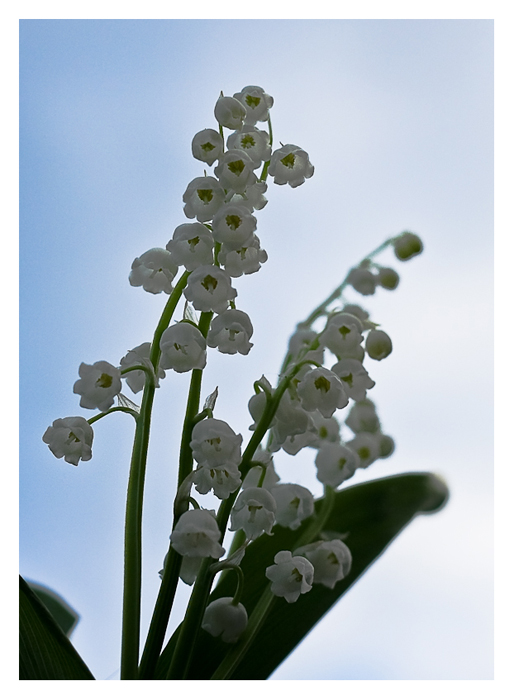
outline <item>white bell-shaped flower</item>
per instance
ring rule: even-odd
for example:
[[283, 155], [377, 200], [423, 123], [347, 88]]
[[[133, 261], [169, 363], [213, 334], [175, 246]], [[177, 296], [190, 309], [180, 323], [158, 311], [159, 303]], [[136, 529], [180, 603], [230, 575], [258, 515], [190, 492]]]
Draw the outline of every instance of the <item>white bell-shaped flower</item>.
[[330, 349], [338, 358], [349, 357], [354, 357], [361, 360], [364, 356], [364, 351], [360, 344], [363, 340], [362, 332], [363, 326], [359, 318], [348, 313], [338, 313], [329, 318], [325, 328], [320, 336], [320, 343]]
[[251, 125], [246, 125], [239, 131], [235, 132], [228, 137], [227, 142], [228, 149], [236, 149], [244, 151], [252, 161], [254, 168], [260, 167], [261, 163], [270, 159], [271, 153], [271, 147], [269, 144], [269, 135], [266, 131], [260, 130]]
[[271, 493], [277, 504], [276, 521], [281, 526], [286, 527], [292, 530], [296, 530], [306, 518], [310, 517], [314, 511], [314, 499], [312, 493], [306, 488], [297, 484], [289, 483], [279, 483], [271, 489]]
[[229, 149], [220, 158], [218, 164], [214, 169], [214, 173], [225, 190], [237, 193], [242, 193], [257, 181], [257, 177], [254, 172], [254, 164], [250, 156], [240, 149]]
[[308, 411], [313, 411], [317, 409], [323, 416], [327, 418], [332, 416], [336, 409], [344, 408], [348, 404], [349, 400], [344, 387], [338, 376], [334, 372], [323, 367], [316, 367], [307, 372], [297, 387], [297, 391], [304, 409]]
[[199, 465], [213, 467], [223, 466], [226, 464], [239, 465], [241, 457], [242, 434], [236, 434], [230, 426], [224, 421], [212, 418], [206, 418], [195, 425], [192, 431], [191, 447], [193, 456]]
[[187, 372], [196, 369], [203, 369], [206, 364], [206, 341], [200, 330], [195, 326], [188, 322], [184, 321], [175, 324], [164, 331], [161, 337], [160, 344], [161, 353], [160, 364], [164, 369], [172, 369], [179, 373]]
[[326, 442], [320, 447], [315, 460], [318, 480], [325, 485], [336, 488], [346, 480], [352, 477], [359, 465], [359, 459], [355, 451], [346, 446], [339, 443]]
[[256, 272], [260, 269], [262, 264], [266, 262], [268, 258], [266, 251], [260, 248], [260, 239], [254, 234], [245, 246], [237, 250], [231, 250], [229, 246], [222, 245], [218, 257], [220, 263], [231, 277], [239, 277], [244, 274], [252, 274]]
[[245, 124], [254, 124], [259, 121], [267, 121], [269, 117], [269, 112], [274, 102], [273, 97], [265, 93], [264, 89], [258, 86], [246, 86], [238, 93], [234, 93], [234, 98], [244, 105], [247, 113], [245, 117]]
[[194, 270], [189, 276], [187, 285], [184, 291], [185, 298], [192, 303], [195, 309], [206, 312], [213, 311], [219, 314], [226, 310], [229, 304], [237, 295], [237, 291], [231, 286], [231, 277], [223, 270], [214, 265], [202, 265]]
[[236, 193], [231, 196], [230, 201], [235, 204], [240, 204], [246, 207], [251, 212], [263, 209], [266, 205], [268, 201], [264, 194], [267, 190], [267, 184], [265, 181], [257, 180], [253, 185], [248, 186], [244, 192], [240, 194]]
[[170, 252], [174, 261], [177, 265], [183, 265], [187, 270], [191, 271], [202, 265], [208, 265], [213, 263], [214, 259], [213, 255], [214, 241], [211, 231], [204, 225], [198, 222], [196, 223], [188, 223], [180, 225], [174, 231], [172, 240], [169, 241], [165, 248]]
[[305, 557], [297, 556], [293, 557], [290, 551], [284, 550], [277, 553], [274, 558], [275, 564], [266, 568], [266, 576], [271, 582], [271, 590], [274, 595], [285, 598], [288, 603], [292, 603], [296, 601], [300, 595], [306, 593], [311, 590], [314, 576], [314, 567]]
[[331, 369], [341, 380], [348, 396], [355, 401], [363, 401], [366, 397], [366, 391], [375, 386], [375, 382], [370, 377], [360, 361], [353, 359], [345, 358], [336, 363]]
[[241, 485], [240, 473], [237, 465], [229, 462], [224, 462], [222, 465], [214, 467], [206, 465], [199, 467], [194, 473], [193, 479], [197, 491], [202, 494], [205, 494], [212, 490], [215, 496], [220, 499], [226, 499], [232, 493], [238, 489]]
[[380, 431], [380, 422], [373, 402], [369, 399], [357, 402], [352, 406], [345, 421], [346, 425], [355, 433], [365, 432], [374, 433]]
[[172, 282], [178, 270], [173, 258], [169, 251], [159, 248], [154, 248], [149, 250], [133, 261], [129, 279], [130, 284], [135, 287], [142, 286], [144, 290], [153, 294], [164, 292], [170, 295], [173, 289]]
[[270, 176], [274, 177], [275, 184], [282, 185], [287, 183], [294, 188], [304, 183], [306, 179], [312, 177], [314, 170], [314, 166], [310, 163], [308, 153], [294, 144], [286, 144], [272, 154], [268, 171]]
[[192, 141], [192, 153], [195, 158], [206, 163], [210, 166], [218, 159], [223, 152], [224, 143], [220, 133], [212, 129], [204, 129], [196, 134]]
[[377, 360], [382, 360], [391, 354], [392, 350], [392, 342], [390, 337], [384, 331], [378, 330], [371, 330], [366, 338], [365, 347], [366, 351], [370, 358]]
[[219, 124], [230, 129], [238, 130], [242, 128], [245, 119], [247, 114], [247, 111], [243, 104], [237, 99], [233, 97], [225, 96], [221, 95], [217, 101], [214, 110], [215, 117]]
[[85, 363], [81, 363], [79, 370], [80, 379], [75, 382], [73, 388], [73, 393], [81, 395], [80, 406], [89, 409], [93, 409], [97, 408], [101, 411], [106, 411], [113, 405], [115, 396], [121, 392], [122, 387], [120, 370], [109, 363], [105, 361], [99, 361], [91, 365]]
[[250, 539], [255, 539], [265, 532], [269, 535], [275, 522], [275, 514], [277, 507], [275, 500], [269, 491], [262, 487], [248, 487], [240, 492], [233, 507], [231, 514], [231, 525], [230, 530], [234, 531], [242, 529], [245, 533], [246, 537]]
[[247, 355], [253, 345], [249, 340], [253, 333], [253, 328], [249, 316], [244, 312], [237, 309], [228, 309], [213, 319], [207, 338], [207, 342], [210, 347], [217, 347], [221, 353], [232, 354], [241, 353], [239, 354]]
[[182, 556], [198, 558], [209, 557], [217, 559], [226, 552], [219, 542], [221, 534], [213, 511], [201, 509], [188, 510], [181, 515], [170, 537], [172, 547]]
[[184, 205], [184, 212], [187, 218], [197, 218], [199, 222], [210, 221], [223, 203], [225, 199], [225, 191], [216, 178], [209, 176], [195, 178], [189, 183], [183, 196]]
[[240, 603], [234, 605], [232, 597], [222, 597], [215, 600], [208, 605], [205, 611], [202, 623], [202, 628], [214, 637], [220, 637], [223, 642], [231, 644], [236, 643], [246, 628], [248, 623], [248, 617], [245, 607]]
[[314, 567], [314, 576], [313, 583], [319, 583], [331, 589], [335, 587], [336, 583], [346, 577], [350, 571], [352, 563], [352, 557], [349, 548], [341, 540], [336, 539], [329, 541], [320, 541], [306, 545], [295, 551], [295, 555], [299, 555], [308, 559]]
[[[120, 361], [120, 369], [122, 370], [131, 366], [140, 365], [147, 366], [153, 373], [153, 367], [150, 361], [150, 352], [151, 346], [150, 342], [146, 342], [129, 351]], [[134, 393], [138, 393], [144, 388], [147, 374], [142, 370], [134, 370], [122, 376], [127, 384]], [[155, 382], [155, 386], [159, 387], [159, 378], [165, 378], [165, 370], [159, 365]]]
[[212, 235], [215, 241], [224, 244], [226, 249], [237, 250], [250, 244], [257, 226], [257, 220], [249, 211], [246, 207], [231, 202], [222, 206], [213, 218], [212, 227]]
[[380, 454], [380, 443], [381, 435], [377, 433], [358, 432], [352, 440], [347, 443], [347, 446], [357, 454], [359, 459], [358, 467], [363, 469], [367, 467], [379, 458]]
[[419, 236], [411, 232], [404, 232], [394, 240], [393, 246], [396, 257], [401, 261], [405, 261], [419, 254], [423, 251], [423, 244]]
[[53, 420], [52, 426], [48, 427], [42, 438], [56, 458], [60, 458], [64, 457], [64, 461], [77, 467], [79, 460], [86, 461], [91, 459], [92, 453], [93, 429], [86, 419], [82, 417], [68, 417], [60, 419]]

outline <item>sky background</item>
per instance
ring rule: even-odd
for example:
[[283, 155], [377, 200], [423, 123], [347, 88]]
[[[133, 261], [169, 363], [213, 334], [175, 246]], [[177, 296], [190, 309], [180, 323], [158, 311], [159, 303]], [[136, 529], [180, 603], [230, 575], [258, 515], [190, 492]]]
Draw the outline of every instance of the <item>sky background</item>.
[[[97, 679], [117, 678], [119, 664], [124, 506], [133, 427], [129, 416], [116, 414], [96, 424], [92, 460], [75, 467], [54, 458], [40, 438], [56, 417], [95, 414], [81, 409], [72, 390], [80, 363], [106, 360], [114, 364], [130, 349], [150, 339], [166, 299], [128, 285], [132, 259], [153, 247], [164, 247], [179, 224], [186, 222], [181, 199], [188, 183], [204, 169], [190, 154], [190, 139], [202, 128], [216, 128], [212, 109], [221, 90], [230, 95], [249, 85], [260, 85], [276, 99], [272, 114], [275, 143], [295, 143], [309, 152], [316, 174], [298, 189], [269, 185], [267, 207], [257, 214], [259, 237], [270, 258], [259, 273], [236, 280], [238, 307], [248, 312], [254, 325], [253, 348], [247, 358], [210, 353], [203, 397], [219, 386], [216, 414], [246, 438], [251, 420], [246, 407], [254, 383], [263, 373], [274, 383], [293, 326], [337, 286], [348, 270], [388, 237], [409, 228], [425, 241], [424, 254], [405, 264], [386, 254], [379, 260], [396, 268], [402, 278], [398, 290], [364, 298], [354, 295], [391, 336], [395, 349], [387, 361], [367, 363], [383, 429], [396, 439], [396, 454], [360, 473], [353, 482], [409, 471], [434, 471], [448, 482], [452, 499], [441, 513], [415, 520], [271, 677], [276, 680], [492, 680], [493, 676], [493, 21], [481, 20], [23, 20], [20, 25], [20, 443], [20, 573], [56, 590], [83, 616], [71, 639]], [[170, 373], [157, 394], [149, 457], [144, 526], [143, 630], [150, 617], [169, 535], [180, 428], [189, 377]], [[298, 481], [319, 494], [311, 449], [293, 458], [280, 454], [275, 463], [283, 481]], [[178, 594], [182, 606], [189, 591], [184, 584]]]

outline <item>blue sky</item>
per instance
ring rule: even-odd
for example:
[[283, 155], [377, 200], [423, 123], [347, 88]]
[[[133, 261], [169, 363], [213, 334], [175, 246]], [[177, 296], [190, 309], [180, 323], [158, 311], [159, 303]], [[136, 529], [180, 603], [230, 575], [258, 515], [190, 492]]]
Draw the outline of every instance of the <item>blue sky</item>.
[[[218, 415], [246, 437], [250, 420], [246, 407], [253, 382], [263, 373], [274, 381], [292, 328], [339, 283], [348, 269], [389, 236], [410, 228], [425, 241], [425, 254], [406, 264], [396, 264], [402, 282], [394, 293], [380, 291], [362, 304], [393, 338], [394, 354], [368, 369], [377, 386], [372, 391], [384, 428], [397, 440], [396, 454], [358, 477], [368, 479], [411, 470], [435, 471], [447, 480], [453, 497], [442, 513], [415, 521], [274, 675], [275, 679], [481, 680], [493, 677], [492, 536], [493, 452], [493, 21], [485, 20], [23, 20], [20, 25], [20, 417], [20, 573], [58, 590], [83, 616], [72, 639], [97, 678], [115, 677], [118, 667], [124, 502], [132, 426], [128, 416], [118, 414], [96, 425], [93, 460], [76, 468], [54, 459], [40, 437], [56, 417], [91, 414], [80, 409], [72, 390], [80, 363], [104, 359], [116, 364], [126, 351], [150, 338], [164, 301], [128, 285], [131, 260], [153, 246], [164, 246], [184, 219], [181, 197], [189, 181], [204, 170], [190, 155], [190, 140], [199, 129], [214, 127], [213, 106], [221, 90], [230, 95], [249, 84], [261, 85], [276, 99], [272, 114], [275, 140], [305, 147], [316, 169], [313, 178], [297, 189], [269, 185], [267, 208], [258, 213], [258, 235], [270, 258], [259, 273], [238, 281], [238, 303], [253, 319], [255, 345], [248, 357], [211, 356], [204, 384], [206, 394], [219, 385]], [[149, 620], [169, 531], [178, 430], [188, 379], [174, 374], [159, 391], [150, 452], [145, 520], [144, 621]], [[297, 479], [315, 489], [313, 451], [305, 450], [294, 459], [276, 459], [283, 480]]]

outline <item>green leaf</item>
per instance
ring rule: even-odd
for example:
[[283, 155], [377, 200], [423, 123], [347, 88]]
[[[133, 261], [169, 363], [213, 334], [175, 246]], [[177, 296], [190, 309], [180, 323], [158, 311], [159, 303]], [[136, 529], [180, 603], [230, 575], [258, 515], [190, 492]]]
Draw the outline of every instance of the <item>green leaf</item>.
[[[340, 533], [352, 554], [352, 568], [348, 576], [337, 584], [333, 590], [317, 583], [309, 593], [300, 596], [296, 603], [289, 604], [282, 598], [273, 598], [272, 614], [268, 615], [248, 648], [244, 649], [244, 635], [236, 645], [228, 645], [200, 630], [190, 667], [188, 679], [209, 680], [225, 657], [224, 668], [230, 668], [224, 678], [235, 680], [265, 680], [271, 674], [317, 623], [367, 569], [416, 515], [432, 513], [442, 508], [448, 498], [447, 486], [437, 477], [428, 473], [409, 473], [376, 480], [348, 487], [335, 494], [335, 502], [324, 529], [330, 539]], [[280, 550], [294, 550], [296, 542], [313, 520], [309, 518], [296, 532], [275, 525], [272, 537], [263, 535], [249, 546], [241, 564], [245, 577], [244, 591], [241, 601], [250, 615], [270, 583], [265, 576], [266, 567], [273, 564], [274, 555]], [[236, 583], [234, 572], [227, 572], [212, 593], [210, 600], [234, 594]], [[176, 631], [161, 656], [155, 678], [165, 678], [177, 636]], [[320, 510], [324, 498], [316, 501], [316, 512]]]
[[70, 637], [80, 618], [79, 614], [60, 596], [54, 591], [47, 587], [32, 581], [25, 581], [30, 588], [37, 596], [46, 607], [67, 637]]
[[94, 680], [93, 676], [71, 643], [45, 606], [20, 575], [19, 609], [20, 621], [20, 680]]

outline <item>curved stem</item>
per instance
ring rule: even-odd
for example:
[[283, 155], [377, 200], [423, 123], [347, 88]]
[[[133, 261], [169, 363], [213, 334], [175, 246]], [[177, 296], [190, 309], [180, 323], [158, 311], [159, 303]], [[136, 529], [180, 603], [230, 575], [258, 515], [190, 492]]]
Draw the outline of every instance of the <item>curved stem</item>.
[[137, 422], [139, 415], [136, 411], [127, 407], [123, 406], [116, 406], [89, 419], [87, 421], [91, 426], [95, 422], [108, 415], [115, 412], [122, 412], [127, 413], [133, 416]]
[[[311, 326], [317, 318], [326, 314], [326, 311], [329, 304], [338, 299], [341, 295], [348, 282], [350, 271], [342, 282], [319, 306], [315, 308], [305, 320], [297, 324], [297, 328], [306, 328]], [[389, 246], [393, 240], [392, 238], [388, 239], [369, 254], [362, 260], [370, 259], [379, 254]]]

